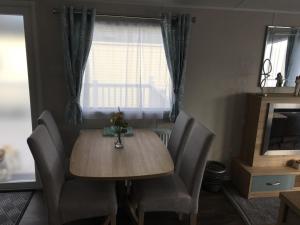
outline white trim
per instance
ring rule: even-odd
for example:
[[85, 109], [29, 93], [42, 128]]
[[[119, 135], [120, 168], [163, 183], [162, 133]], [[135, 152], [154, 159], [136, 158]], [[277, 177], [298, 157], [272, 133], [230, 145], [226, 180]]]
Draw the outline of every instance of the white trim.
[[[249, 0], [242, 0], [236, 4], [232, 6], [227, 6], [229, 7], [224, 6], [218, 7], [220, 6], [211, 6], [197, 5], [190, 3], [183, 2], [182, 4], [178, 3], [176, 3], [173, 1], [168, 1], [168, 2], [163, 0], [154, 2], [138, 1], [135, 2], [128, 0], [130, 2], [125, 2], [121, 0], [113, 0], [109, 1], [105, 0], [97, 0], [99, 1], [91, 0], [88, 0], [84, 1], [87, 4], [113, 4], [130, 5], [143, 6], [158, 7], [162, 9], [163, 10], [166, 8], [171, 8], [184, 10], [185, 8], [186, 10], [193, 9], [205, 9], [216, 10], [235, 11], [256, 12], [273, 13], [292, 14], [296, 14], [296, 15], [300, 14], [300, 7], [298, 11], [279, 10], [273, 9], [268, 9], [264, 8], [260, 9], [250, 8], [244, 8], [243, 5]], [[67, 3], [81, 3], [82, 1], [76, 1], [72, 0], [74, 1], [67, 1]]]

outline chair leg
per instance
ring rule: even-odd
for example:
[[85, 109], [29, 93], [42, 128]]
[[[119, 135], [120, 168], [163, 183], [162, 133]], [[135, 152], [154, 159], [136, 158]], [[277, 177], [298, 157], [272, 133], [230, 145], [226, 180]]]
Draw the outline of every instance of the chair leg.
[[112, 217], [108, 216], [102, 225], [109, 225], [109, 224], [111, 220], [111, 218]]
[[184, 217], [183, 213], [178, 213], [178, 217], [179, 221], [182, 221], [183, 219], [183, 215]]
[[190, 225], [197, 225], [197, 214], [192, 213], [191, 215], [190, 213]]
[[144, 225], [144, 212], [140, 210], [139, 209], [138, 218], [138, 225]]
[[136, 223], [138, 223], [138, 217], [137, 212], [136, 208], [137, 210], [137, 205], [133, 203], [130, 201], [128, 201], [128, 205], [130, 212], [130, 214], [135, 222]]
[[110, 218], [110, 224], [112, 225], [116, 225], [116, 215], [111, 215]]

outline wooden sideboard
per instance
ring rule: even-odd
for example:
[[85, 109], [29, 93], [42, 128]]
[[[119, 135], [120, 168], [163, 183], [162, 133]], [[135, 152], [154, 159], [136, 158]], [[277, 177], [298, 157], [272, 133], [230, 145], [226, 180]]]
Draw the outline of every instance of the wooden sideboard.
[[300, 190], [300, 171], [287, 166], [288, 160], [300, 160], [300, 155], [263, 155], [262, 150], [268, 110], [270, 103], [285, 103], [300, 104], [300, 97], [296, 97], [291, 94], [268, 94], [268, 96], [264, 96], [257, 94], [248, 94], [247, 99], [247, 106], [244, 130], [243, 142], [239, 158], [232, 161], [232, 169], [231, 167], [232, 180], [234, 184], [238, 189], [242, 195], [248, 198], [278, 196], [280, 191], [287, 191]]
[[264, 197], [269, 197], [278, 196], [281, 191], [300, 191], [300, 182], [299, 184], [300, 176], [300, 171], [287, 166], [283, 167], [252, 167], [247, 165], [243, 162], [235, 158], [232, 163], [231, 171], [232, 179], [233, 183], [242, 195], [247, 198]]

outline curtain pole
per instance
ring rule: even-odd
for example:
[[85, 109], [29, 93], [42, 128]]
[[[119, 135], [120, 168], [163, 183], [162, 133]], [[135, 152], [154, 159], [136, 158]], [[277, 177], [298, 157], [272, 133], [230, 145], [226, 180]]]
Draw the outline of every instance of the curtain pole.
[[[96, 17], [107, 17], [124, 18], [137, 19], [152, 20], [156, 20], [160, 21], [161, 20], [160, 18], [150, 17], [145, 17], [131, 16], [115, 15], [100, 14], [96, 14]], [[62, 12], [59, 9], [55, 8], [53, 8], [52, 11], [53, 14], [59, 14]], [[192, 17], [192, 23], [196, 23], [196, 17]], [[75, 13], [81, 13], [81, 10], [75, 10]]]

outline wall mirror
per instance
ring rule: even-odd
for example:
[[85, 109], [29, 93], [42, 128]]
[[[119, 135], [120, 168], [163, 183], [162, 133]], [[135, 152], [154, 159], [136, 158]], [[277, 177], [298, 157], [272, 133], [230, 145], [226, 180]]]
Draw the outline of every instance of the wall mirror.
[[272, 26], [268, 26], [266, 30], [266, 34], [264, 51], [261, 70], [260, 83], [260, 87], [295, 87], [295, 82], [296, 76], [300, 76], [300, 27], [292, 27]]

